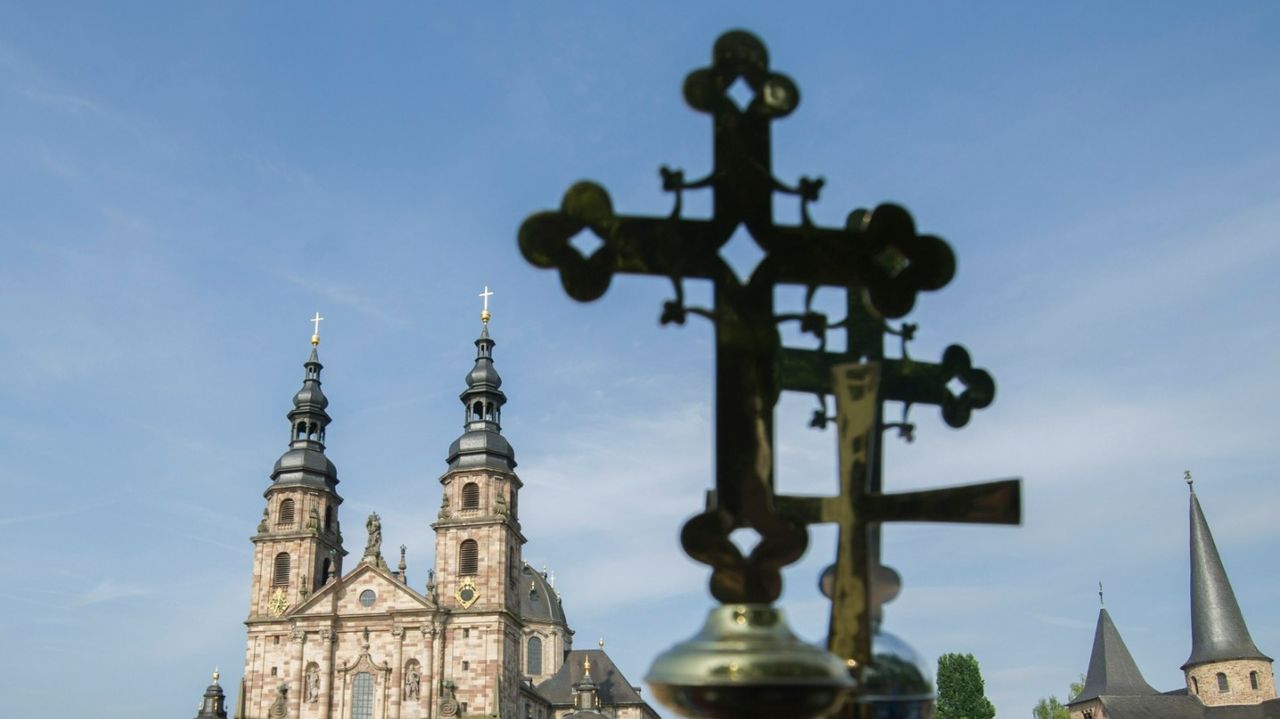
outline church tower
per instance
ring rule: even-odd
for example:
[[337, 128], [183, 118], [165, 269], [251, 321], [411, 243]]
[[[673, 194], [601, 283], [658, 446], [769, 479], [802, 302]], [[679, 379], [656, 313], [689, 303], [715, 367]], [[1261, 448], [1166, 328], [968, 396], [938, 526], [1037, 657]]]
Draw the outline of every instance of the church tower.
[[287, 414], [290, 424], [290, 448], [276, 461], [271, 477], [271, 484], [264, 493], [266, 503], [261, 521], [254, 536], [254, 568], [249, 621], [279, 617], [289, 608], [297, 605], [332, 578], [341, 575], [343, 551], [337, 511], [342, 499], [336, 492], [337, 470], [324, 453], [325, 434], [330, 418], [326, 411], [328, 401], [321, 389], [320, 375], [322, 366], [318, 358], [318, 322], [322, 319], [317, 312], [310, 356], [304, 364], [304, 383], [293, 399], [294, 408]]
[[456, 700], [471, 714], [515, 716], [519, 693], [521, 661], [520, 579], [522, 573], [521, 548], [525, 541], [518, 520], [518, 492], [522, 485], [515, 472], [516, 463], [513, 450], [501, 433], [501, 412], [506, 400], [493, 360], [494, 341], [489, 337], [489, 290], [485, 288], [481, 332], [475, 342], [476, 356], [460, 398], [464, 408], [464, 432], [449, 447], [447, 469], [440, 479], [443, 497], [435, 529], [435, 581], [441, 607], [451, 611], [444, 678], [454, 684]]
[[1185, 674], [1188, 692], [1207, 706], [1256, 704], [1278, 698], [1271, 658], [1259, 652], [1251, 637], [1195, 492], [1189, 471], [1186, 478], [1190, 491], [1190, 544], [1192, 652], [1182, 667]]

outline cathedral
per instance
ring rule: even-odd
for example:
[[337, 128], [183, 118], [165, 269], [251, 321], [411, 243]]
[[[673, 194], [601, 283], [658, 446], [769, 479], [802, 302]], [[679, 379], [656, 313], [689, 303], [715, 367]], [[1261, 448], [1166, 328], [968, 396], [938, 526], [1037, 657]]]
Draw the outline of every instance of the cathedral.
[[[602, 649], [576, 650], [561, 598], [546, 576], [523, 561], [519, 501], [521, 486], [513, 449], [501, 432], [501, 415], [506, 399], [494, 364], [487, 287], [475, 357], [460, 398], [464, 411], [464, 431], [448, 448], [435, 523], [435, 565], [422, 588], [408, 586], [402, 546], [397, 568], [390, 567], [383, 556], [381, 519], [375, 512], [363, 521], [363, 547], [352, 567], [344, 537], [336, 466], [325, 456], [328, 400], [321, 388], [318, 325], [289, 419], [290, 445], [272, 469], [261, 520], [252, 539], [254, 550], [243, 679], [234, 704], [233, 719], [406, 719], [486, 717], [509, 719], [658, 719], [655, 713]], [[201, 703], [198, 719], [226, 718], [226, 700], [216, 674]]]
[[[1262, 653], [1252, 640], [1193, 486], [1190, 497], [1190, 592], [1192, 643], [1190, 655], [1182, 667], [1186, 685], [1163, 693], [1147, 684], [1106, 609], [1100, 609], [1085, 684], [1079, 695], [1068, 704], [1071, 719], [1256, 719], [1280, 717], [1280, 706], [1271, 658]], [[1190, 472], [1186, 480], [1191, 487]]]

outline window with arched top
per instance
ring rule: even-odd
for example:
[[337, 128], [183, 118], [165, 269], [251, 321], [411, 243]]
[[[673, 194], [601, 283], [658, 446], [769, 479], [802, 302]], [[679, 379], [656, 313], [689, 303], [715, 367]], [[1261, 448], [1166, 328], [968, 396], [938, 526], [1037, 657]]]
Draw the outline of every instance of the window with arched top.
[[1217, 675], [1218, 692], [1227, 692], [1229, 688], [1228, 680], [1225, 673], [1219, 672]]
[[472, 408], [472, 420], [481, 420], [483, 417], [483, 403], [480, 401], [476, 401]]
[[478, 544], [476, 540], [472, 539], [466, 539], [459, 545], [458, 556], [458, 571], [459, 575], [474, 575], [478, 573]]
[[276, 586], [288, 585], [291, 567], [291, 562], [290, 555], [284, 551], [275, 556], [273, 568], [273, 579], [272, 584]]
[[477, 509], [480, 505], [480, 490], [478, 484], [474, 482], [469, 482], [462, 487], [461, 496], [461, 509]]
[[324, 529], [330, 532], [333, 528], [333, 523], [334, 511], [332, 506], [328, 506], [325, 508], [324, 521]]
[[368, 672], [362, 672], [355, 675], [352, 690], [352, 719], [373, 719], [374, 682], [372, 674]]
[[542, 644], [541, 639], [537, 636], [532, 636], [528, 639], [527, 648], [526, 675], [534, 676], [542, 674]]
[[1251, 689], [1255, 690], [1259, 690], [1258, 671], [1251, 671], [1249, 676], [1250, 676]]
[[279, 506], [277, 521], [278, 524], [283, 525], [293, 524], [295, 520], [295, 503], [293, 499], [284, 499]]
[[296, 428], [295, 439], [300, 440], [305, 439], [306, 433], [306, 422], [299, 422]]

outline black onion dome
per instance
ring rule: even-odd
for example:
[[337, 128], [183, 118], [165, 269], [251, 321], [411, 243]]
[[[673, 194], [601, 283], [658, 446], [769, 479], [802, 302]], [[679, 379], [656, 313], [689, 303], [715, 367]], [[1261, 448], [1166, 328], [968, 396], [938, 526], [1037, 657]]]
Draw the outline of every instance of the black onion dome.
[[323, 365], [319, 362], [317, 349], [313, 346], [310, 356], [304, 364], [305, 372], [303, 385], [293, 398], [294, 408], [287, 414], [290, 424], [290, 447], [276, 462], [271, 475], [272, 485], [267, 491], [280, 487], [293, 486], [309, 487], [334, 494], [338, 480], [336, 467], [325, 455], [324, 441], [327, 427], [331, 420], [326, 411], [329, 402], [321, 389], [320, 375]]
[[550, 621], [567, 624], [567, 619], [558, 595], [545, 576], [526, 563], [521, 574], [520, 595], [521, 618], [538, 621]]
[[474, 366], [466, 376], [467, 388], [458, 396], [464, 407], [464, 433], [451, 444], [446, 460], [450, 471], [460, 469], [488, 469], [512, 473], [516, 466], [514, 451], [509, 443], [501, 434], [501, 412], [507, 398], [500, 388], [502, 381], [493, 364], [492, 352], [495, 342], [489, 337], [487, 321], [475, 343], [477, 350]]

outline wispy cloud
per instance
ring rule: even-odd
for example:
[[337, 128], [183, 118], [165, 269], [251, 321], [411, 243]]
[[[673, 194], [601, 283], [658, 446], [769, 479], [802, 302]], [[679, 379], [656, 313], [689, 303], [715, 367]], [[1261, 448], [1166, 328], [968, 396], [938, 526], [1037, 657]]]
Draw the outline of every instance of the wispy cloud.
[[1032, 613], [1028, 614], [1033, 618], [1043, 623], [1050, 625], [1085, 630], [1092, 628], [1092, 625], [1088, 622], [1076, 619], [1038, 613]]
[[3, 526], [70, 516], [78, 513], [84, 510], [80, 509], [69, 509], [55, 511], [35, 513], [5, 517], [0, 517], [0, 526]]
[[144, 596], [152, 593], [152, 589], [144, 586], [123, 583], [110, 579], [106, 579], [101, 581], [78, 598], [75, 603], [78, 606], [85, 606], [122, 599]]
[[279, 275], [290, 283], [322, 297], [335, 305], [347, 308], [395, 328], [405, 328], [411, 326], [409, 320], [393, 311], [384, 303], [358, 290], [352, 285], [326, 279], [304, 277], [296, 274], [288, 273]]

